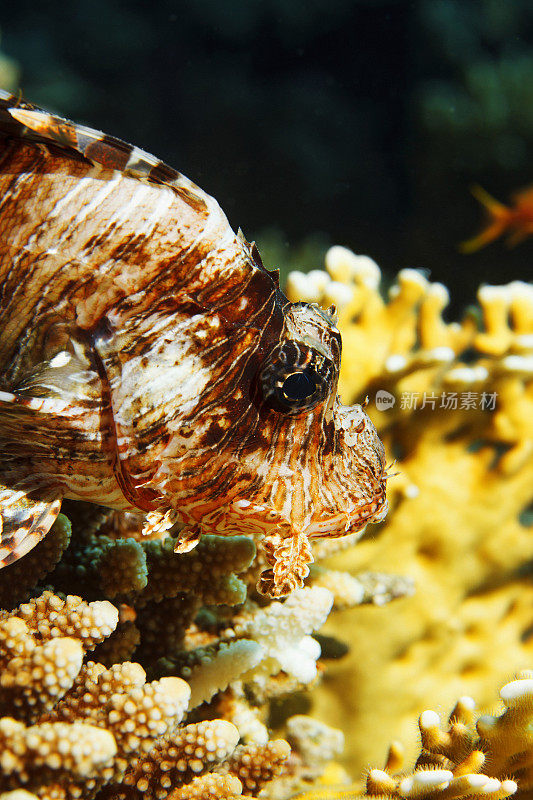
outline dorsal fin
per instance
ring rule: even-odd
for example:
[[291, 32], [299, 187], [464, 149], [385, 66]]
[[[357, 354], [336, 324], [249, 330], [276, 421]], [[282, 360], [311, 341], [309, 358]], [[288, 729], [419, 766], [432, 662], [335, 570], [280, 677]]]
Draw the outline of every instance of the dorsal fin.
[[20, 138], [55, 146], [74, 153], [93, 163], [108, 169], [118, 170], [127, 176], [143, 181], [167, 186], [175, 190], [191, 205], [199, 210], [205, 208], [207, 197], [203, 191], [187, 178], [152, 155], [135, 146], [97, 130], [75, 123], [52, 114], [24, 101], [19, 97], [0, 90], [0, 133], [13, 138]]

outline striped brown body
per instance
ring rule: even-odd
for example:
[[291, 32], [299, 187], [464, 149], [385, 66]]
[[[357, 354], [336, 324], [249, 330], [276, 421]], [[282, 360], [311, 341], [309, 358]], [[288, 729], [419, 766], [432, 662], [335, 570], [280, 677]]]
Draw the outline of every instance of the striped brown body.
[[7, 564], [24, 554], [49, 530], [64, 497], [88, 500], [115, 508], [146, 511], [150, 527], [184, 522], [181, 549], [193, 546], [201, 532], [266, 534], [266, 549], [271, 568], [262, 575], [261, 590], [279, 596], [303, 582], [310, 559], [309, 536], [345, 535], [384, 515], [386, 509], [383, 447], [361, 406], [341, 407], [336, 394], [341, 342], [331, 314], [309, 305], [288, 303], [274, 275], [263, 267], [256, 249], [232, 230], [218, 204], [187, 179], [135, 147], [45, 113], [4, 93], [0, 95], [0, 458], [1, 563]]

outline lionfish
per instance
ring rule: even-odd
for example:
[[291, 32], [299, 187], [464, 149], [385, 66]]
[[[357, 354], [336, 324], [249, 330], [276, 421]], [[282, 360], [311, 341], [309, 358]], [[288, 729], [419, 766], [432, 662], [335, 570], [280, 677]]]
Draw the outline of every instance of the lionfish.
[[304, 303], [290, 303], [280, 289], [276, 272], [265, 269], [255, 246], [233, 231], [217, 202], [188, 179], [145, 152], [118, 139], [58, 117], [2, 91], [0, 98], [0, 508], [1, 519], [0, 566], [8, 565], [27, 553], [51, 529], [64, 497], [146, 514], [145, 530], [161, 530], [182, 523], [176, 548], [181, 553], [193, 547], [202, 533], [263, 535], [268, 568], [260, 576], [259, 591], [280, 597], [303, 583], [312, 557], [309, 538], [353, 533], [386, 515], [384, 448], [362, 406], [342, 406], [336, 394], [342, 346], [333, 311]]

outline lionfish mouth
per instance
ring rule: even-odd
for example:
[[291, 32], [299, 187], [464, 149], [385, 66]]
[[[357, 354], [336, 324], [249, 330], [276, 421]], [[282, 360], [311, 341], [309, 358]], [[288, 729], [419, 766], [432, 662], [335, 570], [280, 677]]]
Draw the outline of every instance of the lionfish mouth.
[[349, 531], [353, 532], [369, 522], [378, 522], [384, 519], [388, 509], [386, 496], [384, 491], [370, 503], [364, 506], [352, 515], [350, 520]]
[[324, 518], [312, 523], [306, 529], [306, 535], [312, 537], [319, 537], [331, 535], [338, 536], [342, 536], [359, 531], [369, 522], [380, 522], [385, 518], [388, 509], [386, 495], [383, 487], [382, 491], [369, 503], [350, 513], [340, 511], [336, 516]]
[[396, 462], [392, 462], [391, 464], [384, 468], [381, 478], [379, 489], [376, 493], [374, 500], [364, 506], [351, 517], [350, 529], [352, 530], [354, 525], [358, 525], [357, 530], [362, 525], [370, 522], [375, 523], [381, 522], [386, 516], [388, 509], [388, 503], [386, 495], [386, 485], [388, 480], [399, 474], [398, 472], [391, 472]]

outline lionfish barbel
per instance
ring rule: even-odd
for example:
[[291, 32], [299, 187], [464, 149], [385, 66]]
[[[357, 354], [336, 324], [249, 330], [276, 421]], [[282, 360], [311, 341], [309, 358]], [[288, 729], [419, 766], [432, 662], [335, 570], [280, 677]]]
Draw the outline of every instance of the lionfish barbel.
[[1, 515], [0, 566], [9, 565], [32, 549], [50, 529], [65, 498], [88, 501], [119, 510], [144, 512], [150, 530], [183, 523], [176, 549], [183, 552], [193, 547], [202, 532], [263, 534], [268, 568], [260, 575], [260, 591], [278, 597], [301, 585], [312, 559], [309, 538], [346, 535], [386, 516], [384, 449], [362, 406], [343, 407], [336, 394], [342, 341], [333, 313], [305, 303], [290, 303], [280, 290], [277, 274], [264, 268], [255, 246], [233, 231], [216, 201], [179, 173], [148, 154], [117, 139], [50, 114], [5, 92], [0, 93], [0, 511]]

